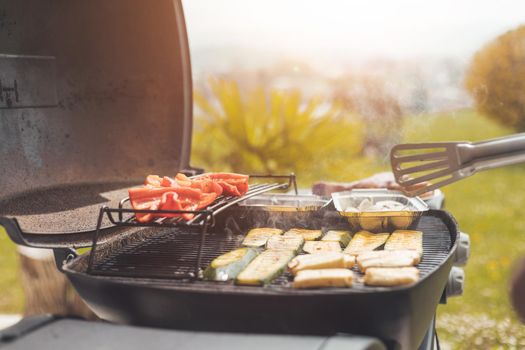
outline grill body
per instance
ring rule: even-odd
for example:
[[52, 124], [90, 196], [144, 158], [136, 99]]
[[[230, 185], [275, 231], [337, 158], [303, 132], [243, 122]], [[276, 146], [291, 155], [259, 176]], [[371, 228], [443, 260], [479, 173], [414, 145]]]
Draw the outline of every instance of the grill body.
[[[293, 290], [289, 283], [289, 276], [284, 275], [267, 287], [237, 286], [231, 283], [180, 280], [172, 278], [193, 266], [193, 233], [169, 232], [141, 232], [111, 241], [98, 248], [92, 275], [85, 272], [88, 253], [64, 265], [63, 269], [79, 293], [100, 318], [115, 322], [167, 328], [249, 332], [301, 334], [332, 334], [340, 332], [368, 335], [380, 338], [391, 347], [415, 348], [421, 343], [445, 287], [456, 247], [457, 225], [453, 218], [444, 211], [432, 210], [420, 220], [417, 227], [424, 232], [424, 260], [419, 266], [422, 278], [418, 283], [411, 286], [391, 288], [363, 286], [359, 281], [352, 289], [331, 289]], [[313, 228], [343, 228], [347, 223], [332, 212], [317, 215], [293, 213], [285, 215], [262, 211], [255, 213], [237, 209], [226, 213], [218, 222], [215, 231], [208, 235], [203, 260], [203, 267], [218, 255], [239, 245], [242, 232], [256, 225], [281, 227], [306, 226]], [[142, 238], [133, 241], [138, 234]]]

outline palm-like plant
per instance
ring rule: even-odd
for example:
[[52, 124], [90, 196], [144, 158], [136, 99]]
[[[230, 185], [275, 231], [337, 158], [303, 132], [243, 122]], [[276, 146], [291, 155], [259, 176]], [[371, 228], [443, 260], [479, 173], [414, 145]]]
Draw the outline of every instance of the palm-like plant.
[[[320, 178], [343, 179], [351, 179], [362, 175], [367, 171], [363, 167], [368, 161], [361, 156], [363, 135], [361, 124], [354, 118], [343, 115], [341, 105], [335, 102], [328, 102], [318, 98], [303, 99], [299, 91], [289, 92], [274, 90], [266, 91], [262, 88], [242, 92], [237, 82], [221, 79], [210, 79], [207, 93], [196, 91], [195, 96], [196, 109], [193, 154], [192, 158], [198, 165], [215, 170], [231, 171], [249, 173], [278, 173], [297, 172], [303, 184]], [[355, 171], [355, 165], [359, 165], [360, 171]]]

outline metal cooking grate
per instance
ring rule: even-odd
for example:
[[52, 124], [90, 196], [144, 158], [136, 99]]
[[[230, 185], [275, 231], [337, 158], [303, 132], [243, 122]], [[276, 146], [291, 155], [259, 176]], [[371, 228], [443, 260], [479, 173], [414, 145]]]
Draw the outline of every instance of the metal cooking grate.
[[[126, 240], [125, 244], [120, 244], [123, 248], [110, 252], [106, 249], [100, 249], [94, 262], [92, 272], [99, 275], [126, 277], [144, 277], [155, 279], [148, 282], [160, 285], [178, 285], [186, 283], [176, 277], [193, 273], [197, 254], [195, 247], [200, 236], [200, 232], [189, 233], [179, 229], [166, 229], [154, 231], [148, 228], [149, 232], [141, 232], [142, 235], [148, 235], [147, 239], [139, 239], [135, 241], [131, 238]], [[418, 266], [422, 278], [428, 275], [445, 261], [453, 244], [453, 239], [449, 228], [441, 218], [433, 216], [423, 216], [419, 222], [417, 229], [423, 231], [423, 242], [424, 252], [422, 261]], [[237, 234], [217, 233], [208, 233], [202, 253], [201, 268], [205, 267], [216, 257], [239, 246], [243, 237]], [[219, 286], [223, 289], [235, 290], [252, 287], [234, 286], [232, 282], [212, 282], [197, 280], [191, 282], [192, 288], [202, 288], [207, 289], [211, 286]], [[271, 289], [276, 290], [283, 289], [290, 290], [289, 283], [293, 278], [286, 272], [263, 290]], [[388, 288], [364, 286], [360, 279], [362, 275], [356, 267], [353, 268], [358, 278], [353, 288], [347, 291], [368, 291]]]

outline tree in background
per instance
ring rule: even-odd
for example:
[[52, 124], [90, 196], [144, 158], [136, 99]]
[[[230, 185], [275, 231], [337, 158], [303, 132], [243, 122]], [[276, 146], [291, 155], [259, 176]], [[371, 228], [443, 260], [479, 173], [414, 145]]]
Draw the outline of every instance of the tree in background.
[[525, 25], [500, 36], [481, 49], [474, 57], [466, 77], [466, 87], [475, 100], [476, 106], [479, 111], [499, 121], [505, 125], [510, 126], [520, 131], [525, 131]]
[[235, 81], [220, 79], [210, 79], [206, 91], [195, 91], [195, 124], [194, 141], [192, 158], [196, 165], [203, 166], [209, 169], [250, 173], [281, 173], [296, 172], [300, 181], [305, 185], [321, 178], [339, 180], [338, 175], [345, 180], [357, 178], [367, 174], [368, 160], [362, 157], [363, 131], [361, 123], [355, 119], [343, 114], [343, 109], [340, 104], [316, 98], [304, 100], [299, 92], [293, 91], [266, 90], [261, 87], [243, 92]]

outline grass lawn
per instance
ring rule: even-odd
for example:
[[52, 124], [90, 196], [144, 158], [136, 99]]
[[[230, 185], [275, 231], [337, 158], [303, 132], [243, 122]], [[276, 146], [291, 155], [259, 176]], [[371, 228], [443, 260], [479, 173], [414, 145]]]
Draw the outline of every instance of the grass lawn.
[[[508, 278], [512, 265], [516, 258], [525, 255], [525, 170], [525, 166], [514, 166], [475, 175], [471, 178], [450, 186], [444, 189], [447, 198], [446, 207], [459, 220], [462, 230], [470, 234], [472, 246], [471, 257], [466, 269], [466, 289], [463, 297], [450, 299], [448, 304], [439, 307], [438, 327], [441, 338], [449, 347], [460, 349], [520, 348], [525, 346], [525, 329], [516, 319], [512, 312], [507, 298]], [[460, 111], [446, 114], [406, 117], [403, 128], [405, 141], [479, 140], [508, 134], [513, 132], [471, 111]], [[0, 313], [22, 312], [22, 295], [20, 283], [17, 277], [17, 262], [14, 246], [4, 233], [0, 231]]]
[[18, 313], [22, 312], [23, 302], [23, 298], [22, 289], [18, 275], [18, 260], [16, 254], [16, 248], [15, 244], [11, 242], [4, 230], [0, 226], [0, 313]]

